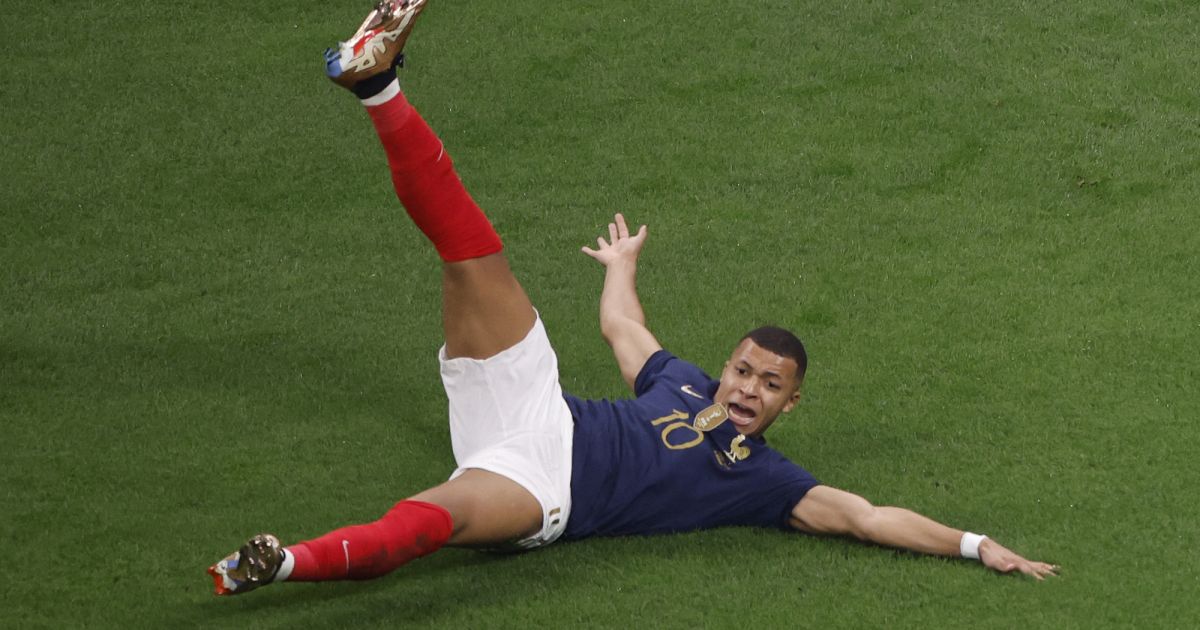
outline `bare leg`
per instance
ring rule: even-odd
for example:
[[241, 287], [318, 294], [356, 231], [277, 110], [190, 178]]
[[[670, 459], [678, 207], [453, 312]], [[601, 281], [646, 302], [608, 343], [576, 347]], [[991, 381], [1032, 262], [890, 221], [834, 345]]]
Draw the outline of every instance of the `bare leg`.
[[527, 537], [538, 532], [542, 526], [542, 509], [536, 499], [520, 485], [501, 475], [478, 469], [469, 469], [454, 479], [415, 495], [410, 499], [436, 504], [450, 512], [453, 520], [453, 532], [447, 544], [458, 546], [491, 546]]
[[518, 343], [529, 333], [535, 321], [535, 312], [523, 289], [511, 271], [504, 254], [498, 253], [487, 256], [443, 265], [443, 323], [448, 357], [488, 358]]

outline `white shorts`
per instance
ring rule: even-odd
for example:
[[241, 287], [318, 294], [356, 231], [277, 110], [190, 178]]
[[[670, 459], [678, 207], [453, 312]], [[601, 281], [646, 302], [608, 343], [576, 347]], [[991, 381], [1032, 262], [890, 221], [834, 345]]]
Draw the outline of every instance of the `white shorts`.
[[542, 506], [544, 526], [538, 533], [513, 544], [520, 549], [530, 549], [551, 543], [564, 532], [570, 511], [570, 484], [574, 424], [560, 387], [556, 354], [551, 346], [539, 315], [531, 330], [522, 341], [498, 354], [483, 360], [462, 357], [447, 359], [444, 345], [438, 353], [442, 379], [448, 397], [451, 440], [457, 467], [451, 479], [472, 468], [494, 472], [514, 481], [530, 492]]

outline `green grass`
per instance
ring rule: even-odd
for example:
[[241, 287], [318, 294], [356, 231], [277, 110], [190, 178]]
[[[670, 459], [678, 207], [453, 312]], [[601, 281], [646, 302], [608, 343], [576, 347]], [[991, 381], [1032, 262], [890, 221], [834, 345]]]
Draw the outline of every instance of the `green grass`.
[[452, 150], [464, 180], [494, 221], [559, 350], [565, 386], [581, 396], [620, 396], [623, 386], [594, 323], [602, 270], [579, 252], [616, 210], [652, 227], [640, 283], [651, 325], [667, 346], [714, 372], [741, 331], [768, 320], [796, 328], [813, 357], [802, 406], [772, 429], [772, 442], [827, 483], [990, 535], [1029, 556], [1063, 564], [1064, 577], [1045, 583], [994, 575], [964, 562], [921, 557], [845, 542], [739, 528], [657, 538], [584, 541], [508, 558], [451, 549], [373, 583], [284, 586], [230, 601], [212, 598], [202, 569], [251, 533], [267, 529], [290, 541], [377, 516], [398, 498], [439, 481], [453, 468], [434, 353], [440, 342], [437, 258], [395, 205], [366, 115], [322, 76], [319, 50], [358, 25], [362, 5], [138, 2], [8, 6], [0, 33], [8, 46], [0, 103], [4, 148], [0, 155], [0, 424], [0, 626], [584, 626], [1190, 627], [1200, 615], [1199, 435], [1200, 243], [1200, 96], [1194, 79], [1200, 9], [1186, 1], [950, 2], [434, 2], [413, 37], [405, 89]]

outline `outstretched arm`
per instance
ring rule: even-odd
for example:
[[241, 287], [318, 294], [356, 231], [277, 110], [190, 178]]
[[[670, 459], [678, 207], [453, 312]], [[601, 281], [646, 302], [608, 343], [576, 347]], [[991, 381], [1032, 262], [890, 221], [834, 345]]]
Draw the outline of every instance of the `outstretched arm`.
[[583, 247], [582, 251], [606, 266], [605, 282], [600, 301], [600, 320], [601, 332], [612, 349], [623, 377], [631, 389], [639, 372], [649, 357], [662, 347], [646, 327], [644, 314], [636, 290], [636, 273], [637, 259], [648, 234], [645, 224], [631, 236], [623, 216], [618, 213], [609, 225], [609, 242], [602, 237], [597, 237], [598, 249]]
[[[895, 507], [876, 507], [857, 495], [826, 486], [817, 486], [809, 491], [806, 495], [792, 510], [791, 523], [794, 528], [813, 534], [847, 535], [882, 545], [941, 556], [960, 556], [964, 532], [941, 524], [909, 510]], [[990, 568], [1001, 573], [1019, 571], [1040, 580], [1049, 575], [1057, 575], [1058, 567], [1047, 563], [1030, 561], [986, 537], [978, 546], [979, 560]]]

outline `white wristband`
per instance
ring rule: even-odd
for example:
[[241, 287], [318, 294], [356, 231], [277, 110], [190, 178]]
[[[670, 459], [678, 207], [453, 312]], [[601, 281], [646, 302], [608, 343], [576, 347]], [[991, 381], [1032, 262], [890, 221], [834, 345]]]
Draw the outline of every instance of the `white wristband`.
[[979, 547], [982, 542], [988, 536], [976, 534], [969, 532], [964, 532], [960, 541], [960, 553], [962, 557], [976, 560], [980, 560]]

